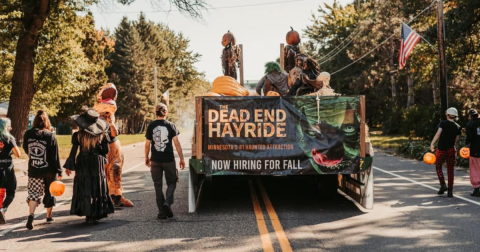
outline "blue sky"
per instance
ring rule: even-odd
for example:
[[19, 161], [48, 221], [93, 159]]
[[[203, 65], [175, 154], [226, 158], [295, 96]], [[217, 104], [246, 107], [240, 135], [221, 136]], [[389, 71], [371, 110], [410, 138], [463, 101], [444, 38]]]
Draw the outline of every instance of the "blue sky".
[[[223, 34], [230, 30], [235, 36], [238, 44], [243, 44], [244, 70], [244, 80], [259, 80], [263, 75], [265, 62], [273, 61], [280, 55], [280, 43], [285, 43], [285, 37], [291, 26], [302, 35], [305, 28], [312, 23], [312, 14], [318, 15], [317, 8], [324, 3], [331, 4], [334, 0], [244, 0], [240, 1], [224, 0], [205, 0], [212, 8], [205, 12], [203, 21], [194, 20], [181, 14], [173, 7], [169, 13], [164, 11], [170, 9], [169, 5], [161, 6], [151, 6], [151, 0], [137, 0], [130, 6], [113, 5], [94, 7], [92, 11], [95, 17], [97, 29], [104, 28], [114, 31], [124, 15], [132, 20], [137, 19], [142, 10], [148, 19], [158, 23], [160, 22], [166, 24], [173, 30], [181, 33], [190, 40], [190, 50], [202, 55], [200, 61], [195, 65], [200, 72], [204, 72], [207, 80], [212, 81], [218, 76], [223, 75], [220, 58], [223, 47], [220, 42]], [[343, 5], [352, 2], [352, 0], [339, 0], [338, 2]], [[167, 0], [162, 1], [168, 4]]]

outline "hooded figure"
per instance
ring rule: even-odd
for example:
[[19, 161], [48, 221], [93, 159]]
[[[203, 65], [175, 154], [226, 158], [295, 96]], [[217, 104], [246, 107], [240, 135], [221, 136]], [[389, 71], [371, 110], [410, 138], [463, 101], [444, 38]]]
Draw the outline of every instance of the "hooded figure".
[[275, 62], [267, 62], [265, 65], [265, 76], [257, 83], [256, 90], [257, 94], [262, 95], [262, 89], [263, 91], [263, 95], [266, 95], [270, 91], [274, 91], [278, 93], [282, 96], [287, 96], [289, 91], [288, 82], [288, 74], [281, 71], [281, 68], [279, 64]]

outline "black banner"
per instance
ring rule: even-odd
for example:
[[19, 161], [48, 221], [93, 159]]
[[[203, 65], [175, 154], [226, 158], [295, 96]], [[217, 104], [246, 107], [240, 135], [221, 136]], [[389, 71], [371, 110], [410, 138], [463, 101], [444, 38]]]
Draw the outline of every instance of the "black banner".
[[207, 174], [221, 175], [234, 174], [278, 175], [301, 174], [349, 174], [358, 172], [360, 164], [360, 117], [359, 113], [360, 103], [359, 97], [319, 97], [313, 96], [291, 97], [255, 97], [204, 97], [202, 105], [203, 111], [203, 164]]

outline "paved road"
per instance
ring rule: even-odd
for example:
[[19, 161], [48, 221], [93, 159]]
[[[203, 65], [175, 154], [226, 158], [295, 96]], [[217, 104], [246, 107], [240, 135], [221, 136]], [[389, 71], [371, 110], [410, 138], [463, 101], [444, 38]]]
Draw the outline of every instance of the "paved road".
[[[149, 171], [143, 164], [143, 143], [126, 147], [126, 161], [124, 179], [125, 195], [137, 205], [133, 208], [118, 209], [115, 213], [95, 226], [87, 226], [82, 218], [68, 215], [72, 178], [63, 179], [67, 184], [67, 192], [59, 198], [60, 204], [54, 210], [55, 224], [45, 225], [45, 214], [36, 217], [34, 230], [29, 231], [24, 227], [27, 211], [26, 200], [26, 176], [19, 177], [19, 186], [15, 200], [8, 212], [8, 225], [0, 227], [0, 250], [15, 251], [26, 251], [31, 248], [37, 251], [235, 251], [243, 252], [254, 251], [435, 251], [480, 251], [479, 219], [480, 209], [480, 199], [469, 196], [471, 192], [468, 174], [456, 170], [454, 198], [436, 195], [437, 185], [434, 166], [381, 153], [377, 153], [374, 159], [375, 185], [375, 208], [368, 211], [360, 208], [341, 195], [330, 199], [321, 199], [315, 187], [303, 178], [264, 177], [258, 180], [250, 177], [224, 178], [217, 181], [212, 185], [206, 186], [196, 213], [190, 214], [187, 206], [188, 170], [179, 171], [180, 181], [177, 187], [173, 209], [176, 218], [168, 220], [156, 220], [157, 211], [154, 200], [154, 193]], [[180, 138], [187, 161], [191, 152], [190, 145], [191, 133], [183, 133]], [[42, 212], [42, 206], [36, 212]]]

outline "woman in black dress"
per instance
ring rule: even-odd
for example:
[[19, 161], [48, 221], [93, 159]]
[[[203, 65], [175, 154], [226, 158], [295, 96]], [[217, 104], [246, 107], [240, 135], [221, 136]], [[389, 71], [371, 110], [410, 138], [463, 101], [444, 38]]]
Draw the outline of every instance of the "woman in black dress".
[[[105, 173], [106, 156], [108, 152], [108, 138], [107, 134], [108, 124], [105, 120], [99, 118], [99, 113], [93, 109], [89, 109], [79, 115], [72, 116], [72, 120], [79, 126], [79, 131], [72, 134], [72, 149], [64, 167], [68, 176], [71, 174], [71, 171], [75, 171], [73, 194], [70, 214], [81, 216], [86, 216], [87, 223], [91, 225], [95, 224], [99, 219], [107, 217], [107, 215], [114, 212], [114, 207], [110, 197], [107, 180]], [[77, 156], [78, 149], [80, 150]]]

